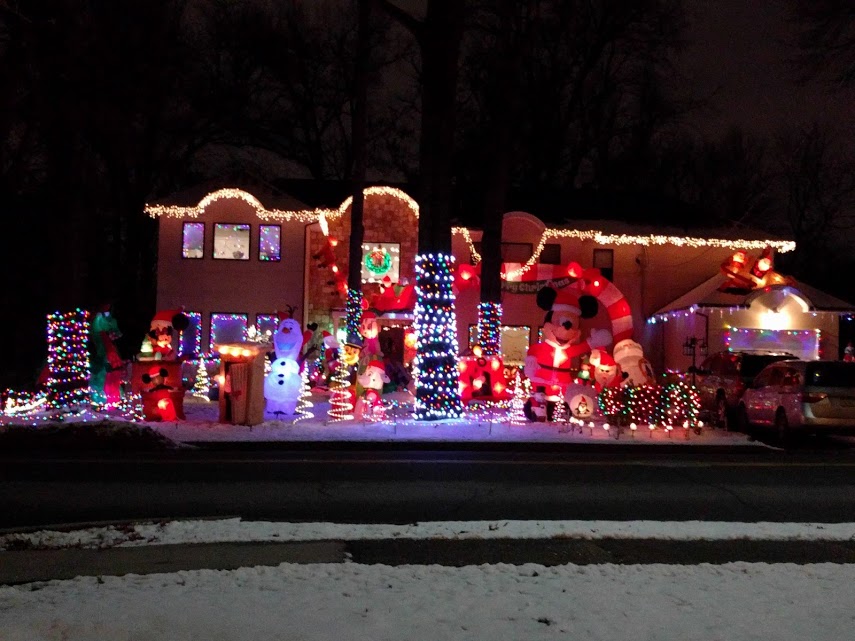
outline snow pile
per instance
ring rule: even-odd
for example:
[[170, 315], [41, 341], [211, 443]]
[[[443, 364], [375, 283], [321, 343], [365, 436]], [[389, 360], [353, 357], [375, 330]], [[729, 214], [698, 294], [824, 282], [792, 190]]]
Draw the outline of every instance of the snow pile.
[[223, 571], [203, 570], [141, 576], [92, 577], [0, 588], [0, 636], [5, 641], [126, 641], [222, 639], [333, 641], [356, 639], [425, 641], [510, 639], [533, 641], [560, 638], [611, 641], [618, 639], [655, 639], [659, 641], [723, 640], [836, 641], [852, 638], [854, 565], [820, 564], [813, 565], [732, 563], [721, 565], [590, 565], [586, 566], [490, 565], [459, 567], [338, 564], [284, 565]]
[[175, 441], [164, 434], [148, 425], [116, 421], [111, 419], [94, 422], [50, 423], [37, 426], [7, 425], [0, 427], [0, 448], [7, 451], [18, 449], [97, 450], [138, 450], [153, 451], [186, 448], [190, 446]]
[[672, 522], [652, 521], [527, 521], [513, 520], [491, 521], [438, 521], [403, 525], [379, 524], [299, 523], [275, 522], [247, 522], [236, 518], [219, 520], [194, 520], [131, 524], [64, 531], [41, 531], [0, 535], [0, 550], [65, 548], [70, 547], [99, 548], [198, 543], [314, 541], [321, 540], [446, 539], [549, 539], [562, 538], [601, 539], [606, 538], [674, 540], [730, 540], [805, 541], [810, 540], [847, 541], [855, 539], [855, 523], [742, 523], [699, 521]]

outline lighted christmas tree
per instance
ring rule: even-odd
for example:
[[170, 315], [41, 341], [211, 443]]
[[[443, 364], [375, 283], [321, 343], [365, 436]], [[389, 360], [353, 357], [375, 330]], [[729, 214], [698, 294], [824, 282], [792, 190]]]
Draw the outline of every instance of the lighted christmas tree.
[[501, 333], [500, 329], [502, 313], [502, 306], [500, 303], [488, 302], [481, 302], [478, 307], [478, 344], [482, 346], [483, 353], [488, 356], [494, 356], [500, 354], [501, 348], [500, 342], [501, 338]]
[[330, 402], [330, 408], [327, 415], [332, 419], [328, 422], [336, 422], [353, 419], [353, 406], [350, 399], [350, 394], [349, 367], [345, 364], [343, 360], [340, 360], [335, 373], [332, 378], [330, 389], [331, 393]]
[[309, 383], [307, 363], [300, 369], [301, 380], [300, 395], [298, 399], [298, 404], [296, 408], [297, 417], [293, 420], [293, 424], [305, 419], [314, 418], [314, 414], [309, 410], [314, 406], [310, 400], [311, 392]]
[[457, 358], [458, 350], [456, 331], [455, 298], [452, 290], [453, 278], [451, 268], [455, 257], [444, 254], [428, 254], [416, 256], [416, 288], [417, 300], [414, 311], [414, 328], [417, 339], [417, 354], [413, 364], [416, 398], [414, 417], [419, 420], [434, 420], [460, 417], [463, 412], [459, 386], [459, 374]]
[[197, 367], [196, 377], [192, 391], [193, 396], [209, 401], [210, 387], [210, 381], [204, 356], [200, 356]]
[[89, 328], [89, 312], [78, 308], [74, 312], [49, 314], [47, 318], [47, 365], [49, 376], [47, 382], [49, 404], [52, 408], [60, 409], [83, 405], [89, 401], [89, 357], [88, 350]]
[[121, 415], [130, 421], [137, 422], [144, 420], [142, 398], [139, 393], [128, 392], [123, 394], [118, 404], [118, 409]]
[[563, 424], [567, 423], [569, 418], [563, 389], [559, 390], [558, 398], [552, 416], [552, 422]]
[[526, 397], [526, 392], [521, 380], [519, 370], [517, 370], [515, 379], [514, 392], [509, 417], [510, 423], [514, 425], [520, 425], [528, 423], [524, 413], [524, 408]]

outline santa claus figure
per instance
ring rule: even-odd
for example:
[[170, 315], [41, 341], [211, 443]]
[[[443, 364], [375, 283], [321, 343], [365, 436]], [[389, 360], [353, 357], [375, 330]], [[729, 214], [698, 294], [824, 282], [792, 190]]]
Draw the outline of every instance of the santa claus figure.
[[623, 383], [625, 377], [620, 366], [615, 360], [607, 351], [599, 349], [592, 350], [589, 362], [593, 369], [594, 388], [599, 395], [605, 388], [618, 387]]
[[[556, 290], [547, 286], [538, 291], [537, 306], [546, 311], [543, 329], [543, 340], [530, 348], [527, 354], [524, 371], [534, 386], [535, 400], [541, 406], [546, 402], [546, 415], [523, 409], [530, 420], [549, 420], [551, 411], [560, 394], [574, 380], [575, 374], [573, 359], [589, 353], [592, 348], [607, 346], [611, 341], [611, 332], [601, 329], [591, 330], [589, 338], [584, 341], [580, 324], [581, 320], [596, 317], [599, 306], [595, 297], [587, 295], [579, 295], [578, 290], [567, 288]], [[530, 399], [527, 409], [533, 404]]]
[[189, 326], [189, 318], [179, 309], [159, 311], [151, 321], [150, 328], [146, 338], [149, 344], [151, 357], [157, 360], [175, 360], [177, 356], [177, 344], [178, 334]]

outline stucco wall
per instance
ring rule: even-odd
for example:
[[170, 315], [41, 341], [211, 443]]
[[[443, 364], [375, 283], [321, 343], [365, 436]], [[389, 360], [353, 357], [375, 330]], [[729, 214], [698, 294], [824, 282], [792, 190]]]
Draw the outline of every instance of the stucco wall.
[[[250, 326], [254, 323], [256, 313], [268, 314], [287, 305], [302, 306], [303, 290], [303, 267], [305, 224], [297, 222], [281, 222], [281, 260], [277, 262], [258, 260], [259, 224], [272, 224], [259, 219], [251, 205], [238, 198], [213, 201], [200, 217], [195, 219], [159, 218], [158, 284], [157, 297], [158, 310], [183, 306], [187, 311], [202, 312], [202, 346], [209, 345], [210, 313], [248, 313]], [[213, 258], [214, 227], [215, 223], [239, 223], [251, 225], [249, 260], [225, 260]], [[204, 259], [182, 259], [182, 229], [185, 222], [205, 222]], [[304, 310], [297, 309], [298, 319]]]

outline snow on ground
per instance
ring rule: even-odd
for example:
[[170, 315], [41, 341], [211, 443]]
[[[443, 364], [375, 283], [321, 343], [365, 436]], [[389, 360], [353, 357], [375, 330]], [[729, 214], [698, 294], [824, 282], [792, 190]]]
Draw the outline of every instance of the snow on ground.
[[[699, 434], [690, 429], [676, 428], [672, 432], [659, 427], [651, 431], [647, 425], [640, 426], [634, 432], [626, 427], [619, 431], [600, 417], [566, 425], [527, 422], [517, 425], [510, 423], [507, 410], [495, 409], [479, 412], [469, 411], [464, 418], [425, 422], [412, 419], [411, 395], [399, 393], [388, 398], [402, 404], [390, 411], [387, 420], [374, 422], [352, 420], [330, 423], [327, 414], [329, 408], [328, 395], [314, 394], [312, 398], [314, 417], [295, 422], [293, 417], [277, 418], [268, 414], [265, 422], [254, 426], [234, 425], [218, 422], [218, 404], [187, 395], [184, 402], [186, 420], [173, 422], [140, 422], [176, 443], [267, 441], [298, 442], [314, 441], [395, 442], [447, 441], [466, 442], [546, 442], [657, 445], [730, 445], [765, 446], [749, 440], [748, 435], [704, 427]], [[48, 415], [27, 417], [0, 416], [0, 434], [4, 425], [32, 424], [34, 428], [47, 423]], [[102, 415], [88, 411], [68, 418], [65, 423], [96, 422], [107, 419], [117, 422], [125, 421], [112, 415]]]
[[328, 403], [325, 397], [315, 395], [313, 399], [315, 417], [294, 423], [293, 420], [268, 420], [259, 425], [247, 426], [218, 423], [218, 405], [189, 397], [185, 402], [186, 421], [148, 424], [171, 440], [182, 442], [275, 441], [446, 441], [494, 442], [553, 442], [656, 445], [738, 445], [759, 446], [744, 434], [705, 428], [698, 435], [692, 430], [679, 428], [669, 432], [661, 428], [652, 431], [643, 425], [633, 434], [628, 428], [618, 434], [616, 428], [604, 429], [605, 419], [595, 417], [583, 424], [566, 425], [526, 423], [522, 425], [510, 424], [506, 410], [496, 410], [479, 416], [431, 422], [413, 421], [408, 407], [400, 407], [385, 421], [377, 423], [357, 421], [327, 422]]
[[42, 531], [11, 533], [0, 536], [0, 550], [26, 548], [31, 549], [79, 547], [86, 548], [128, 547], [150, 545], [239, 542], [275, 542], [329, 540], [439, 539], [540, 539], [563, 538], [600, 539], [607, 538], [676, 540], [726, 540], [803, 541], [810, 540], [847, 541], [855, 539], [855, 523], [782, 523], [766, 522], [750, 523], [694, 521], [527, 521], [511, 520], [489, 521], [448, 521], [424, 522], [404, 525], [374, 524], [255, 522], [234, 518], [218, 520], [195, 520], [142, 523], [61, 531]]
[[491, 565], [461, 567], [336, 564], [283, 565], [223, 571], [203, 570], [141, 576], [89, 577], [0, 588], [0, 637], [5, 641], [145, 641], [209, 639], [335, 641], [355, 639], [424, 641], [503, 639], [536, 641], [559, 638], [611, 641], [622, 639], [669, 641], [721, 640], [836, 641], [852, 638], [855, 621], [855, 565], [823, 564], [757, 564], [740, 562], [721, 565], [589, 565], [585, 566]]

